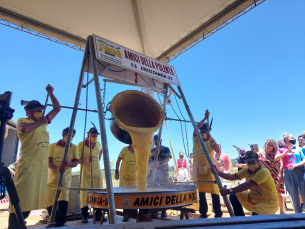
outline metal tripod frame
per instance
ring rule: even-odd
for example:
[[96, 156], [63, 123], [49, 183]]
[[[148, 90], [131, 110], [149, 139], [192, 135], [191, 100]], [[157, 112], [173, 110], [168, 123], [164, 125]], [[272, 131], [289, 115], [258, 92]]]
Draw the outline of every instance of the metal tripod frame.
[[[98, 110], [99, 122], [100, 126], [103, 155], [105, 175], [107, 188], [107, 193], [109, 212], [108, 210], [110, 224], [116, 224], [117, 222], [113, 188], [112, 182], [111, 171], [108, 147], [103, 106], [102, 103], [100, 88], [99, 76], [106, 72], [110, 66], [110, 64], [108, 65], [99, 73], [97, 69], [97, 63], [93, 41], [93, 37], [89, 36], [87, 39], [83, 60], [80, 73], [73, 111], [71, 119], [65, 151], [63, 160], [67, 160], [73, 131], [80, 98], [81, 90], [84, 86], [88, 88], [89, 84], [84, 85], [82, 84], [84, 76], [84, 65], [90, 56], [91, 60], [93, 73], [94, 78], [90, 82], [94, 80]], [[179, 92], [197, 135], [202, 148], [205, 154], [209, 164], [213, 171], [213, 174], [220, 189], [223, 188], [222, 184], [207, 150], [188, 105], [180, 85], [178, 87]], [[64, 173], [61, 173], [59, 179], [51, 215], [49, 226], [54, 225], [55, 217], [58, 204], [58, 200], [61, 190], [65, 188], [62, 187], [63, 177]], [[166, 108], [165, 101], [167, 97], [168, 89], [171, 85], [165, 82], [165, 87], [163, 91], [164, 97], [163, 112], [165, 113]], [[235, 216], [227, 196], [223, 196], [224, 200], [231, 216]], [[163, 123], [160, 127], [157, 142], [156, 151], [159, 152]], [[122, 81], [112, 83], [117, 83], [141, 87], [141, 85], [126, 83]], [[154, 168], [151, 178], [152, 182], [154, 180], [155, 172]], [[160, 88], [156, 88], [150, 87], [153, 89], [160, 90]], [[69, 190], [79, 190], [80, 188], [71, 189]], [[157, 159], [157, 154], [155, 157], [155, 162]], [[85, 190], [91, 190], [90, 188]]]
[[[73, 131], [75, 123], [81, 92], [83, 85], [84, 72], [85, 72], [84, 68], [87, 60], [87, 58], [91, 58], [95, 87], [98, 112], [99, 121], [101, 134], [101, 139], [103, 154], [104, 168], [106, 180], [107, 190], [107, 194], [109, 210], [108, 212], [109, 218], [109, 223], [113, 224], [117, 223], [116, 211], [115, 207], [114, 196], [112, 181], [109, 154], [106, 133], [104, 114], [101, 97], [100, 88], [99, 78], [99, 74], [97, 70], [95, 55], [95, 51], [93, 45], [93, 40], [92, 36], [89, 36], [86, 42], [86, 46], [80, 73], [78, 85], [75, 100], [71, 119], [65, 151], [64, 155], [63, 160], [67, 160], [68, 155]], [[58, 205], [58, 200], [61, 190], [63, 181], [63, 177], [64, 173], [60, 173], [60, 175], [56, 192], [49, 225], [51, 226], [55, 224], [55, 218], [56, 212]], [[101, 75], [107, 70], [110, 65], [109, 65], [104, 69], [102, 70]], [[87, 87], [90, 85], [86, 85]]]

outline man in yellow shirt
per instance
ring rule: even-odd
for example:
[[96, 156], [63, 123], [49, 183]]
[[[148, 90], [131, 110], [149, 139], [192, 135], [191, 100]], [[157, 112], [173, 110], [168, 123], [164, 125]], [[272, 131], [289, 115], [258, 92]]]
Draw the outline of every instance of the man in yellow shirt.
[[[24, 108], [28, 118], [20, 118], [17, 122], [17, 134], [21, 143], [20, 156], [15, 171], [14, 182], [20, 202], [20, 206], [23, 212], [24, 218], [27, 218], [32, 210], [41, 209], [45, 208], [46, 200], [48, 169], [49, 141], [49, 135], [45, 127], [50, 123], [60, 111], [60, 107], [55, 107], [44, 117], [42, 110], [46, 108], [36, 100], [31, 100]], [[11, 204], [9, 219], [9, 228], [19, 228], [18, 220], [12, 205]], [[60, 105], [53, 93], [54, 89], [51, 85], [47, 85], [46, 90], [49, 94], [53, 105]]]
[[[67, 160], [63, 160], [69, 129], [70, 128], [65, 128], [62, 133], [63, 138], [56, 143], [51, 144], [49, 148], [49, 168], [47, 190], [47, 197], [46, 206], [50, 217], [52, 210], [55, 196], [60, 175], [60, 173], [64, 173], [62, 187], [71, 187], [72, 177], [72, 168], [77, 166], [79, 161], [79, 155], [77, 146], [71, 143], [70, 142], [70, 146]], [[59, 197], [58, 202], [58, 206], [55, 219], [56, 227], [64, 226], [66, 222], [66, 218], [68, 206], [69, 196], [69, 190], [62, 190]], [[74, 128], [71, 141], [75, 135], [76, 132]]]
[[[119, 180], [119, 187], [136, 186], [136, 158], [134, 150], [131, 144], [128, 146], [124, 147], [121, 151], [116, 162], [115, 177], [116, 180]], [[129, 218], [127, 214], [123, 217], [123, 222], [128, 222]], [[122, 160], [122, 163], [121, 168], [120, 165], [120, 164]], [[119, 168], [120, 167], [120, 171], [118, 170]]]
[[[194, 157], [193, 162], [194, 162], [193, 167], [193, 181], [215, 181], [215, 178], [213, 174], [210, 170], [210, 166], [203, 150], [200, 144], [198, 137], [194, 130], [193, 137], [193, 153]], [[211, 183], [199, 183], [197, 185], [200, 199], [199, 203], [200, 207], [199, 211], [201, 215], [199, 216], [202, 218], [207, 218], [207, 214], [208, 208], [206, 197], [206, 193], [212, 193], [212, 200], [215, 217], [222, 217], [222, 213], [221, 209], [219, 191], [217, 184]], [[205, 118], [196, 126], [200, 129], [201, 136], [209, 153], [209, 156], [215, 165], [214, 154], [215, 150], [218, 154], [220, 151], [220, 149], [216, 142], [209, 133], [209, 127], [207, 123], [204, 123], [207, 119], [209, 115], [208, 109], [205, 114]]]
[[230, 194], [230, 200], [234, 210], [235, 216], [244, 216], [243, 207], [249, 211], [251, 211], [253, 215], [264, 215], [275, 214], [278, 208], [278, 199], [274, 181], [268, 169], [265, 168], [259, 165], [258, 160], [258, 156], [255, 152], [251, 151], [247, 151], [244, 160], [248, 166], [244, 168], [238, 172], [234, 174], [229, 174], [217, 171], [219, 176], [227, 180], [234, 180], [246, 178], [246, 182], [237, 186], [233, 188], [220, 190], [221, 195], [224, 196]]

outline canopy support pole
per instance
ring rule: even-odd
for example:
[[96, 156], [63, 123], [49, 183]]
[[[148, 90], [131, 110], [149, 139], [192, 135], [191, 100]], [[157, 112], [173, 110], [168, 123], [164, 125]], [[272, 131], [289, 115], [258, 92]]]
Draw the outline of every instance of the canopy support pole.
[[113, 186], [112, 182], [110, 162], [109, 155], [107, 139], [105, 123], [104, 117], [104, 113], [102, 99], [101, 95], [100, 88], [99, 76], [97, 68], [96, 58], [93, 40], [93, 36], [89, 36], [90, 53], [91, 57], [92, 67], [93, 71], [95, 88], [98, 111], [99, 120], [101, 135], [102, 147], [103, 153], [104, 167], [107, 189], [107, 193], [109, 212], [109, 223], [111, 224], [115, 224], [117, 223], [116, 214], [116, 210], [115, 206]]
[[[86, 45], [83, 60], [81, 68], [79, 80], [75, 99], [74, 108], [72, 114], [67, 140], [65, 148], [65, 152], [64, 155], [63, 160], [67, 160], [70, 147], [71, 140], [77, 113], [80, 97], [82, 88], [82, 84], [84, 76], [84, 67], [88, 57], [88, 49], [89, 41], [87, 38]], [[50, 222], [48, 226], [49, 227], [51, 227], [55, 225], [55, 220], [56, 212], [58, 205], [58, 200], [61, 190], [58, 188], [62, 186], [63, 178], [64, 173], [60, 173], [59, 182], [58, 180], [58, 185], [55, 196], [51, 214], [50, 218]]]
[[[191, 121], [194, 128], [196, 134], [199, 140], [199, 142], [202, 148], [210, 166], [210, 169], [211, 167], [213, 172], [212, 172], [214, 176], [219, 189], [223, 189], [223, 187], [220, 179], [218, 175], [215, 167], [207, 149], [203, 140], [201, 136], [200, 132], [198, 128], [191, 112], [188, 104], [181, 88], [181, 86], [178, 86], [178, 89], [184, 104]], [[231, 217], [235, 216], [232, 208], [228, 198], [227, 196], [223, 196], [224, 201], [227, 207]]]

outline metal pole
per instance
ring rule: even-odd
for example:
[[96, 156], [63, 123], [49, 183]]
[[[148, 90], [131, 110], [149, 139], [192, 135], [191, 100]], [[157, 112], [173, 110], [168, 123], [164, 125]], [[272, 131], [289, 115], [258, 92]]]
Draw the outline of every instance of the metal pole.
[[97, 69], [95, 51], [94, 47], [93, 38], [92, 36], [89, 36], [90, 53], [94, 78], [95, 87], [98, 110], [99, 121], [101, 134], [102, 147], [103, 153], [104, 167], [107, 189], [107, 193], [109, 212], [109, 223], [112, 224], [117, 224], [114, 196], [113, 186], [112, 182], [110, 162], [109, 155], [107, 139], [105, 123], [103, 109], [101, 94], [100, 89], [100, 85], [98, 73]]
[[[77, 113], [77, 110], [80, 98], [84, 73], [84, 67], [88, 57], [88, 40], [87, 38], [86, 46], [85, 50], [82, 64], [80, 74], [77, 90], [75, 99], [74, 108], [72, 114], [69, 130], [66, 144], [65, 149], [65, 153], [63, 159], [63, 160], [67, 160], [68, 155], [72, 136], [73, 131]], [[60, 189], [58, 188], [62, 186], [63, 178], [64, 173], [60, 173], [57, 190], [56, 193], [52, 210], [50, 218], [50, 222], [49, 225], [54, 225], [55, 223], [54, 222], [58, 205], [58, 200], [60, 193]]]
[[71, 109], [75, 109], [83, 111], [86, 111], [98, 113], [98, 111], [96, 110], [86, 109], [80, 108], [76, 108], [67, 106], [55, 105], [50, 104], [46, 104], [46, 106], [60, 107], [63, 108]]
[[83, 88], [85, 88], [95, 79], [93, 78], [89, 80], [88, 83], [82, 85]]
[[168, 85], [170, 88], [176, 95], [180, 100], [181, 98], [181, 97], [176, 91], [169, 83]]
[[[180, 119], [168, 118], [168, 117], [164, 120], [174, 121], [178, 121], [182, 122], [193, 123], [190, 121]], [[202, 123], [202, 124], [205, 122], [196, 122], [198, 125], [198, 123]]]
[[[157, 161], [160, 150], [161, 134], [162, 134], [163, 124], [163, 120], [162, 123], [159, 129], [158, 137], [157, 142], [155, 154], [154, 159], [155, 164]], [[167, 98], [168, 90], [168, 84], [165, 84], [165, 90], [166, 88], [164, 95], [164, 100], [162, 110], [163, 110], [163, 114], [165, 114], [166, 107], [166, 103], [165, 102]], [[151, 179], [151, 183], [155, 182], [154, 181], [155, 174], [156, 168], [153, 168], [152, 171]]]
[[45, 103], [45, 107], [43, 112], [43, 116], [45, 116], [45, 115], [47, 104], [49, 97], [49, 93], [48, 91]]
[[107, 192], [107, 189], [105, 188], [87, 188], [71, 187], [59, 187], [60, 190], [65, 190], [80, 191], [98, 191]]
[[[217, 184], [219, 188], [219, 189], [223, 189], [223, 187], [220, 179], [218, 175], [215, 167], [203, 140], [201, 136], [200, 132], [196, 124], [194, 119], [187, 102], [182, 90], [180, 86], [179, 85], [178, 89], [183, 101], [188, 114], [191, 120], [196, 134], [199, 140], [201, 146], [204, 152], [210, 166], [211, 169], [212, 167], [213, 174], [215, 178]], [[227, 207], [230, 214], [230, 216], [235, 216], [232, 208], [227, 196], [223, 196], [224, 201]]]
[[[92, 163], [92, 159], [90, 163], [90, 167], [91, 181], [91, 188], [93, 188], [93, 176]], [[92, 156], [91, 141], [91, 133], [89, 133], [89, 144], [90, 152], [90, 156]]]

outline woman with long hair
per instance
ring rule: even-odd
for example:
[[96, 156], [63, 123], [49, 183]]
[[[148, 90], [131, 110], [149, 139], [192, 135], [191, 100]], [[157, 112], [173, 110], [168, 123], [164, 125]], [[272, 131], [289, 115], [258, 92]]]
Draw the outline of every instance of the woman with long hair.
[[281, 160], [283, 165], [282, 168], [284, 171], [284, 181], [286, 188], [292, 199], [294, 207], [296, 213], [301, 213], [302, 211], [300, 203], [299, 191], [304, 201], [305, 197], [305, 171], [304, 167], [305, 163], [305, 157], [302, 151], [298, 151], [295, 146], [296, 140], [294, 136], [290, 134], [284, 134], [283, 137], [284, 137], [285, 147], [280, 148], [277, 152], [275, 157], [275, 161]]
[[282, 165], [281, 160], [277, 161], [274, 160], [276, 154], [278, 150], [277, 142], [273, 139], [267, 139], [267, 140], [264, 146], [264, 149], [258, 153], [259, 157], [259, 164], [269, 170], [272, 177], [275, 183], [276, 191], [277, 189], [278, 201], [281, 215], [285, 213], [285, 208], [283, 199], [281, 194], [283, 193], [284, 194], [285, 192], [283, 184], [283, 174], [280, 174], [281, 169]]

